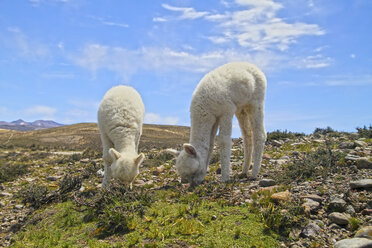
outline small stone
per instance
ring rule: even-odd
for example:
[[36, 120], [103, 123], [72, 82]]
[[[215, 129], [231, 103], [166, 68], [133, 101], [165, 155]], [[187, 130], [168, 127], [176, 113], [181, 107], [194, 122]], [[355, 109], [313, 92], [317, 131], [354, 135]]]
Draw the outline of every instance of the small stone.
[[24, 207], [24, 205], [20, 204], [18, 204], [13, 207], [16, 209], [23, 209]]
[[353, 149], [355, 148], [355, 144], [351, 142], [347, 142], [347, 141], [345, 142], [341, 142], [343, 143], [339, 144], [339, 148], [342, 149]]
[[334, 223], [340, 225], [347, 225], [349, 222], [349, 218], [343, 214], [338, 212], [334, 212], [332, 213], [327, 217]]
[[358, 140], [354, 141], [355, 148], [356, 147], [360, 147], [364, 148], [368, 147], [368, 144], [366, 142], [359, 140]]
[[90, 161], [89, 158], [83, 158], [85, 159], [81, 159], [80, 162], [83, 163], [88, 163]]
[[350, 183], [350, 187], [353, 189], [363, 189], [372, 188], [372, 179], [360, 179], [362, 180], [352, 181]]
[[360, 159], [360, 157], [352, 154], [348, 154], [345, 158], [346, 161], [358, 161], [356, 160]]
[[4, 196], [11, 197], [12, 197], [12, 194], [7, 192], [0, 192], [0, 197], [6, 197]]
[[372, 209], [364, 209], [364, 211], [363, 209], [361, 213], [364, 215], [372, 215]]
[[282, 142], [277, 140], [272, 140], [271, 143], [274, 147], [275, 146], [280, 147], [282, 144]]
[[102, 177], [104, 176], [104, 170], [102, 169], [100, 169], [96, 172], [97, 176]]
[[288, 201], [290, 199], [291, 195], [291, 193], [287, 190], [288, 191], [278, 192], [271, 195], [271, 199], [275, 201]]
[[153, 174], [156, 175], [160, 175], [165, 169], [164, 165], [162, 165], [158, 167], [154, 170], [156, 171], [153, 171]]
[[372, 247], [372, 240], [371, 240], [364, 238], [354, 238], [350, 239], [344, 239], [339, 241], [335, 243], [334, 248], [367, 248]]
[[356, 160], [356, 165], [358, 169], [372, 169], [372, 161], [371, 161], [367, 158], [365, 157], [363, 157]]
[[212, 215], [211, 218], [211, 220], [216, 220], [217, 219], [216, 215]]
[[306, 198], [304, 204], [303, 202], [302, 206], [305, 210], [306, 213], [310, 214], [310, 212], [313, 212], [319, 208], [320, 204], [320, 203], [315, 201], [308, 198]]
[[310, 199], [317, 202], [321, 203], [323, 200], [324, 199], [320, 196], [315, 194], [306, 194], [308, 195], [304, 195], [299, 198], [301, 198]]
[[48, 179], [46, 180], [52, 181], [56, 181], [60, 179], [60, 176], [50, 176], [46, 178]]
[[351, 205], [347, 205], [345, 209], [345, 211], [347, 214], [354, 215], [355, 214], [355, 210], [353, 206]]
[[340, 229], [342, 228], [338, 225], [334, 223], [331, 224], [331, 226], [330, 224], [328, 228], [332, 230]]
[[312, 222], [308, 224], [301, 233], [300, 235], [303, 237], [307, 238], [310, 237], [315, 237], [321, 230], [321, 228], [315, 223]]
[[343, 212], [345, 211], [346, 203], [343, 199], [339, 198], [336, 198], [334, 199], [330, 202], [328, 206], [328, 210], [333, 211], [339, 212]]
[[357, 231], [356, 236], [355, 234], [355, 238], [367, 238], [372, 240], [372, 226], [367, 226], [365, 227], [364, 227]]
[[275, 180], [271, 179], [263, 179], [259, 181], [259, 186], [263, 187], [267, 187], [274, 186], [276, 184]]

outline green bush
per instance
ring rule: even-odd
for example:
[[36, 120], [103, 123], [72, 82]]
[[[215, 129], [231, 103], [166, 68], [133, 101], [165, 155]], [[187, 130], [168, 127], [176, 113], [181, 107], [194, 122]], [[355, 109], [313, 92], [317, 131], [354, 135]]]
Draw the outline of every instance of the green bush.
[[29, 166], [30, 165], [22, 164], [15, 164], [5, 163], [4, 161], [0, 161], [0, 183], [12, 181], [21, 176], [29, 172], [28, 168]]
[[369, 125], [368, 129], [365, 125], [363, 128], [356, 127], [358, 128], [356, 128], [357, 130], [358, 136], [362, 138], [372, 138], [372, 125]]
[[304, 136], [306, 135], [304, 133], [300, 133], [288, 131], [286, 130], [283, 131], [279, 130], [275, 130], [277, 131], [269, 132], [267, 134], [267, 141], [277, 140], [284, 139], [292, 139]]

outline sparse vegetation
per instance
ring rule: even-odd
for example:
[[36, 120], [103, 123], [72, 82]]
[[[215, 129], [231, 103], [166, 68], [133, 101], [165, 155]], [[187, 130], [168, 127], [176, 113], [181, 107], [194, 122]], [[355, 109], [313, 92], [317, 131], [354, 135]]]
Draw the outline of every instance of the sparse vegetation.
[[279, 130], [275, 130], [277, 131], [269, 132], [267, 134], [267, 141], [277, 140], [286, 139], [292, 139], [304, 136], [306, 135], [304, 133], [300, 133], [288, 131], [286, 130], [283, 131]]
[[372, 139], [372, 125], [369, 125], [368, 129], [367, 126], [363, 126], [363, 128], [357, 127], [356, 130], [357, 128], [357, 132], [359, 136], [359, 137], [363, 138]]

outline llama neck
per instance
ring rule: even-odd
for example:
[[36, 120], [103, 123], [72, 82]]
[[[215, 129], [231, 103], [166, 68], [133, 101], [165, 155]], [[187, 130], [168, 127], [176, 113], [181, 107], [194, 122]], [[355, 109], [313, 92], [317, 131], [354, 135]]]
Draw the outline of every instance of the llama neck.
[[126, 135], [128, 136], [123, 137], [119, 140], [114, 142], [115, 149], [119, 152], [122, 153], [137, 153], [137, 152], [134, 135], [133, 137]]
[[202, 159], [201, 163], [206, 165], [207, 168], [207, 160], [209, 152], [210, 144], [210, 139], [211, 131], [206, 124], [202, 123], [192, 123], [191, 128], [190, 139], [189, 143], [194, 146], [197, 151], [200, 155], [201, 161]]

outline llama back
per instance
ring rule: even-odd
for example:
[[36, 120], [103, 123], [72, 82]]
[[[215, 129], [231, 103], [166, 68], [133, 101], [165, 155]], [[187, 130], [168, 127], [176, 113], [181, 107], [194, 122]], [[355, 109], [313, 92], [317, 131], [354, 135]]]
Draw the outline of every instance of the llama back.
[[134, 133], [141, 132], [142, 125], [144, 117], [145, 109], [141, 97], [137, 91], [131, 87], [127, 86], [117, 86], [110, 89], [104, 96], [99, 107], [98, 112], [98, 123], [99, 129], [111, 138], [110, 136], [115, 136], [114, 132], [115, 133], [124, 129], [127, 134], [129, 132]]
[[193, 106], [202, 104], [208, 106], [219, 106], [214, 110], [209, 111], [225, 111], [219, 107], [222, 106], [227, 102], [234, 103], [237, 107], [249, 104], [251, 102], [257, 102], [257, 99], [265, 100], [264, 99], [266, 88], [266, 77], [260, 69], [254, 65], [246, 62], [233, 62], [221, 66], [210, 72], [204, 76], [195, 90], [193, 96], [193, 100], [192, 104]]

